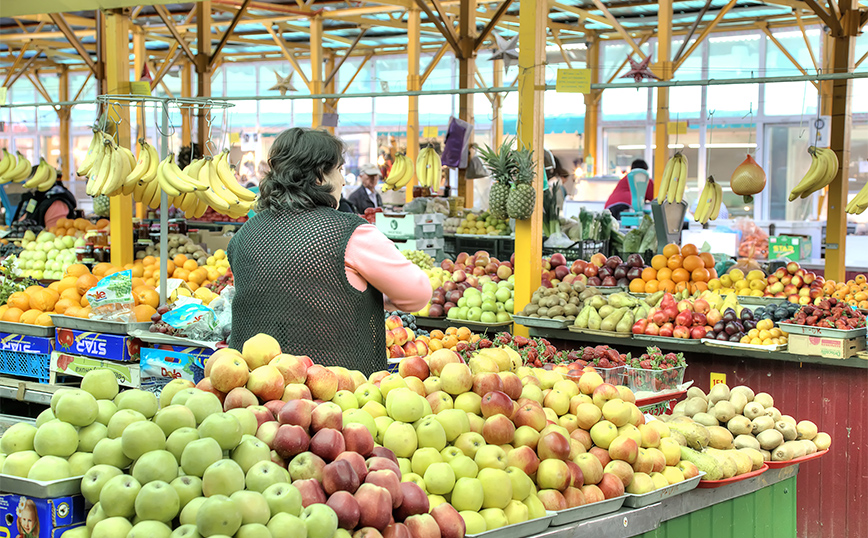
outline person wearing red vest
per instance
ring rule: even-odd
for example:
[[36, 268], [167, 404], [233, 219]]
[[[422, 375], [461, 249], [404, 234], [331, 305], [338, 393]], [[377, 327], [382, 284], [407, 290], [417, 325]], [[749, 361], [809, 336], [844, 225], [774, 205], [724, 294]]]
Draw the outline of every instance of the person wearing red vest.
[[[620, 220], [620, 214], [625, 211], [630, 211], [632, 207], [632, 197], [626, 173], [619, 181], [612, 193], [606, 201], [605, 208], [609, 210], [615, 219]], [[648, 170], [648, 165], [643, 159], [636, 159], [631, 165], [631, 171], [637, 169]], [[654, 197], [654, 191], [653, 180], [649, 179], [647, 186], [645, 197], [645, 201], [651, 201]]]

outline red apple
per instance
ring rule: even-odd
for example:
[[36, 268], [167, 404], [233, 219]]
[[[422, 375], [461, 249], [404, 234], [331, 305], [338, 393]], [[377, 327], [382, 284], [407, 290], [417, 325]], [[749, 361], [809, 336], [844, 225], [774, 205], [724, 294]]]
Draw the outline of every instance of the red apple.
[[302, 497], [302, 506], [306, 507], [312, 504], [326, 504], [327, 499], [324, 491], [319, 481], [315, 479], [307, 479], [303, 480], [297, 480], [292, 482], [292, 485], [298, 489]]
[[334, 461], [340, 453], [345, 452], [345, 442], [343, 436], [340, 431], [330, 428], [322, 428], [310, 439], [309, 450], [322, 458], [327, 462]]
[[416, 514], [429, 513], [429, 500], [424, 490], [413, 482], [400, 482], [402, 501], [401, 505], [394, 511], [395, 520], [402, 521], [408, 517]]
[[361, 483], [363, 484], [368, 472], [364, 457], [357, 453], [348, 450], [340, 454], [334, 461], [347, 461], [352, 465]]
[[[284, 424], [279, 426], [275, 434], [272, 447], [282, 458], [290, 458], [307, 450], [311, 439], [305, 429], [296, 425]], [[268, 423], [262, 426], [268, 425]]]
[[330, 462], [323, 468], [322, 475], [322, 485], [324, 490], [327, 495], [331, 495], [339, 491], [343, 491], [351, 493], [355, 493], [360, 484], [359, 478], [351, 464], [345, 460]]
[[365, 480], [365, 484], [373, 484], [384, 488], [389, 492], [392, 503], [392, 508], [397, 508], [401, 505], [403, 498], [400, 479], [398, 475], [388, 470], [380, 470], [367, 473]]
[[353, 494], [347, 491], [338, 491], [330, 496], [326, 504], [335, 511], [338, 519], [338, 527], [350, 531], [352, 531], [357, 526], [360, 516], [360, 507]]

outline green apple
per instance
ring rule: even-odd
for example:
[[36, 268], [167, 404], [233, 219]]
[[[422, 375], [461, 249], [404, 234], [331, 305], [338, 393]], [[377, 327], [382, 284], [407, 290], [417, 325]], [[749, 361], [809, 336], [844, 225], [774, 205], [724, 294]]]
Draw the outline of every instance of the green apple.
[[[196, 419], [197, 424], [201, 424], [205, 418], [213, 414], [219, 414], [223, 412], [223, 407], [217, 396], [211, 392], [207, 392], [196, 389], [198, 392], [189, 396], [184, 403], [193, 413]], [[176, 397], [182, 393], [182, 390]]]
[[94, 465], [93, 460], [93, 454], [89, 452], [75, 452], [68, 458], [68, 462], [70, 470], [70, 476], [81, 476]]
[[429, 512], [441, 504], [449, 502], [443, 496], [434, 494], [428, 494], [429, 504]]
[[111, 400], [117, 396], [119, 388], [116, 376], [111, 370], [105, 369], [95, 369], [86, 373], [81, 382], [81, 389], [90, 394], [96, 399]]
[[458, 513], [464, 521], [466, 529], [466, 535], [473, 535], [482, 533], [486, 531], [487, 527], [485, 519], [476, 511], [462, 511]]
[[394, 421], [391, 417], [386, 416], [382, 416], [374, 419], [377, 431], [374, 435], [375, 441], [378, 444], [382, 445], [385, 433], [388, 428]]
[[156, 413], [159, 406], [155, 394], [144, 390], [137, 389], [133, 389], [119, 393], [115, 400], [119, 410], [126, 409], [131, 409], [139, 412], [147, 418], [153, 417]]
[[161, 407], [166, 407], [172, 404], [173, 397], [184, 389], [194, 388], [195, 386], [192, 381], [180, 378], [176, 378], [171, 381], [162, 388], [158, 399]]
[[345, 426], [351, 423], [358, 423], [363, 425], [368, 429], [372, 436], [376, 436], [377, 430], [377, 426], [374, 417], [365, 410], [350, 409], [343, 412], [343, 425]]
[[304, 523], [307, 530], [307, 538], [332, 538], [338, 527], [338, 519], [336, 514], [333, 509], [325, 504], [316, 503], [310, 505], [303, 510], [300, 518]]
[[437, 449], [429, 447], [418, 448], [412, 456], [411, 472], [415, 473], [419, 475], [424, 475], [429, 466], [434, 463], [443, 462], [443, 457]]
[[388, 401], [388, 393], [393, 390], [399, 388], [408, 388], [405, 381], [403, 379], [399, 374], [395, 373], [396, 374], [390, 374], [380, 380], [379, 390], [384, 401]]
[[168, 436], [166, 443], [166, 450], [173, 454], [175, 457], [176, 461], [180, 463], [181, 457], [184, 449], [189, 443], [200, 439], [199, 433], [197, 429], [188, 427], [184, 427], [174, 431]]
[[461, 434], [470, 432], [470, 424], [465, 410], [452, 408], [454, 409], [446, 409], [433, 416], [442, 426], [446, 435], [447, 442], [454, 442]]
[[481, 468], [477, 476], [483, 486], [484, 493], [483, 508], [496, 508], [501, 509], [505, 508], [513, 497], [512, 488], [512, 482], [508, 474], [504, 470], [492, 468]]
[[270, 448], [263, 442], [255, 437], [251, 437], [240, 442], [237, 447], [232, 450], [231, 455], [232, 460], [238, 463], [245, 475], [255, 463], [271, 461]]
[[202, 482], [199, 477], [184, 475], [174, 479], [170, 484], [179, 496], [179, 504], [181, 511], [192, 500], [202, 496]]
[[423, 399], [420, 395], [408, 388], [399, 388], [389, 391], [386, 397], [386, 409], [388, 413], [394, 420], [407, 423], [411, 423], [418, 420], [422, 417], [424, 412]]
[[510, 315], [513, 311], [512, 302], [511, 298], [506, 304], [505, 311], [501, 312], [497, 312], [496, 317], [496, 321], [499, 323], [510, 321], [512, 320], [512, 316]]
[[[62, 533], [62, 538], [90, 538], [91, 533], [86, 526], [79, 526], [74, 528], [70, 528]], [[164, 537], [167, 538], [171, 538], [170, 533]], [[171, 530], [168, 532], [171, 533]]]
[[169, 405], [186, 405], [186, 402], [189, 398], [202, 392], [200, 389], [193, 387], [187, 387], [177, 391], [170, 400], [161, 403], [166, 406]]
[[422, 476], [412, 472], [410, 473], [402, 473], [401, 482], [412, 482], [419, 486], [427, 495], [427, 487]]
[[534, 487], [533, 481], [531, 479], [524, 471], [516, 467], [508, 467], [506, 471], [511, 480], [513, 491], [513, 500], [523, 500], [530, 494]]
[[454, 409], [458, 409], [467, 413], [477, 415], [481, 415], [481, 396], [473, 392], [464, 392], [456, 395], [454, 402]]
[[377, 403], [383, 404], [383, 398], [379, 388], [371, 383], [364, 383], [356, 388], [354, 394], [360, 407], [363, 406], [370, 401], [374, 401]]
[[108, 518], [117, 517], [131, 518], [135, 513], [135, 501], [137, 496], [141, 489], [140, 483], [133, 477], [129, 475], [119, 475], [108, 480], [104, 485], [100, 492], [100, 505]]
[[232, 415], [225, 413], [216, 413], [208, 416], [201, 422], [198, 428], [199, 432], [201, 438], [212, 438], [216, 440], [222, 450], [232, 450], [240, 443], [242, 435], [242, 430], [240, 422]]
[[196, 524], [200, 534], [204, 536], [210, 536], [221, 534], [232, 536], [237, 532], [241, 525], [242, 518], [241, 511], [237, 504], [228, 497], [221, 495], [215, 495], [206, 498], [205, 502], [200, 506], [196, 514]]
[[286, 513], [277, 513], [272, 517], [267, 526], [267, 529], [270, 533], [271, 538], [306, 538], [308, 532], [305, 523], [297, 516]]
[[179, 523], [183, 526], [193, 526], [197, 532], [196, 536], [199, 536], [197, 527], [196, 526], [196, 520], [198, 512], [201, 507], [207, 499], [206, 497], [197, 497], [190, 500], [181, 511], [179, 518]]
[[455, 474], [450, 464], [441, 461], [433, 463], [428, 466], [423, 476], [428, 491], [433, 494], [444, 495], [451, 492], [455, 484]]
[[157, 480], [144, 485], [139, 492], [135, 500], [135, 508], [136, 516], [142, 520], [152, 520], [164, 522], [169, 522], [177, 516], [180, 510], [180, 499], [176, 490], [170, 485], [163, 481]]
[[461, 449], [454, 446], [446, 446], [441, 452], [441, 456], [443, 457], [443, 461], [449, 462], [454, 459], [460, 456], [465, 456]]
[[492, 530], [503, 527], [509, 524], [509, 522], [503, 510], [498, 508], [486, 508], [479, 512], [485, 521], [487, 530]]
[[40, 456], [51, 455], [66, 458], [76, 451], [79, 442], [78, 433], [75, 427], [68, 423], [57, 420], [53, 420], [38, 428], [33, 439], [33, 448]]
[[[170, 538], [201, 538], [201, 537], [195, 524], [186, 524], [178, 527], [173, 531]], [[205, 498], [201, 498], [204, 503]]]
[[108, 422], [107, 427], [108, 428], [107, 435], [110, 438], [120, 438], [124, 430], [132, 423], [145, 421], [148, 419], [143, 415], [135, 410], [127, 409], [116, 411], [111, 417]]
[[233, 538], [274, 538], [274, 536], [265, 525], [257, 523], [253, 523], [249, 524], [243, 524]]
[[339, 390], [332, 399], [332, 402], [340, 406], [343, 411], [350, 409], [359, 409], [359, 403], [354, 394], [354, 393], [348, 390]]
[[186, 474], [202, 477], [206, 469], [212, 464], [221, 460], [224, 453], [215, 439], [209, 437], [192, 441], [186, 445], [182, 453], [180, 462], [182, 470]]
[[474, 461], [480, 469], [489, 468], [504, 470], [507, 465], [507, 453], [499, 446], [493, 445], [480, 446], [474, 457]]
[[72, 477], [67, 459], [54, 456], [43, 456], [33, 464], [28, 472], [27, 478], [31, 480], [45, 481], [62, 479]]
[[171, 538], [172, 533], [172, 529], [164, 523], [160, 521], [150, 520], [143, 520], [145, 521], [140, 521], [134, 525], [127, 535], [127, 538]]
[[96, 524], [101, 521], [107, 518], [98, 501], [89, 511], [86, 518], [86, 529], [88, 529], [88, 535], [93, 529]]
[[534, 519], [546, 516], [546, 509], [535, 493], [532, 493], [522, 501], [528, 508], [528, 515], [529, 519]]
[[448, 461], [454, 472], [457, 480], [464, 477], [475, 478], [478, 474], [479, 468], [475, 461], [471, 458], [462, 454]]
[[121, 437], [124, 455], [131, 459], [135, 460], [145, 453], [154, 450], [164, 450], [166, 445], [166, 437], [161, 428], [155, 423], [148, 421], [139, 421], [131, 424], [125, 429]]
[[235, 408], [225, 412], [228, 414], [235, 417], [239, 422], [241, 426], [243, 435], [248, 435], [255, 436], [258, 426], [258, 422], [255, 414], [249, 408]]
[[34, 425], [38, 428], [43, 424], [47, 422], [56, 418], [50, 408], [49, 408], [42, 411], [37, 417]]
[[389, 425], [384, 434], [382, 445], [390, 450], [398, 457], [411, 457], [416, 450], [418, 445], [417, 435], [415, 430], [411, 424], [395, 421]]
[[416, 428], [418, 443], [420, 448], [431, 447], [438, 451], [442, 450], [446, 447], [447, 441], [447, 435], [444, 427], [432, 414], [421, 419]]
[[103, 464], [94, 466], [85, 473], [82, 479], [80, 488], [82, 494], [88, 502], [95, 504], [99, 502], [99, 495], [103, 487], [110, 479], [123, 474], [123, 472], [117, 468], [110, 465]]
[[269, 460], [255, 463], [250, 467], [245, 476], [246, 489], [264, 493], [267, 489], [276, 484], [285, 483], [289, 483], [289, 476], [285, 469], [273, 462]]
[[260, 492], [240, 490], [233, 493], [230, 497], [236, 504], [240, 508], [242, 516], [242, 525], [255, 524], [266, 525], [271, 518], [270, 508], [266, 499]]
[[298, 489], [287, 482], [273, 484], [264, 490], [262, 493], [269, 506], [271, 514], [285, 513], [300, 517], [302, 510], [302, 496]]
[[18, 422], [10, 427], [5, 431], [0, 439], [0, 451], [6, 455], [22, 451], [33, 451], [34, 438], [38, 429], [34, 426], [23, 422]]
[[457, 510], [478, 512], [482, 507], [484, 497], [483, 486], [479, 479], [463, 477], [458, 479], [455, 483], [451, 496], [451, 504]]
[[79, 429], [79, 442], [77, 450], [83, 452], [92, 452], [97, 443], [101, 440], [107, 437], [108, 428], [100, 422], [93, 422], [93, 423], [85, 427]]
[[528, 521], [529, 517], [529, 511], [527, 506], [518, 500], [511, 500], [504, 510], [504, 513], [510, 525]]
[[181, 405], [170, 405], [160, 409], [153, 418], [153, 422], [159, 426], [167, 437], [176, 430], [185, 427], [196, 428], [196, 421], [195, 417], [190, 409]]
[[467, 432], [460, 435], [454, 442], [454, 446], [460, 449], [467, 456], [475, 459], [477, 452], [481, 447], [486, 446], [485, 441], [481, 434], [473, 432]]
[[178, 464], [173, 454], [165, 450], [154, 450], [144, 454], [134, 462], [131, 471], [131, 475], [138, 480], [140, 484], [144, 485], [153, 481], [160, 481], [168, 483], [175, 479], [178, 475]]
[[228, 496], [237, 491], [244, 489], [245, 480], [244, 482], [245, 475], [242, 469], [234, 460], [228, 459], [223, 459], [210, 465], [205, 471], [202, 477], [202, 486], [203, 494], [207, 497], [218, 495]]
[[111, 538], [126, 537], [132, 529], [132, 525], [125, 517], [108, 517], [96, 523], [91, 534], [91, 538]]
[[399, 469], [402, 475], [406, 473], [412, 473], [412, 463], [409, 458], [397, 457]]
[[94, 448], [93, 454], [94, 456], [93, 462], [97, 465], [101, 464], [110, 465], [121, 469], [125, 469], [132, 463], [131, 459], [124, 455], [122, 445], [122, 438], [110, 439], [106, 438], [99, 441]]
[[49, 406], [52, 412], [56, 412], [56, 407], [59, 402], [65, 395], [70, 394], [76, 392], [81, 392], [81, 389], [77, 388], [65, 387], [61, 387], [56, 390], [52, 395], [50, 401]]

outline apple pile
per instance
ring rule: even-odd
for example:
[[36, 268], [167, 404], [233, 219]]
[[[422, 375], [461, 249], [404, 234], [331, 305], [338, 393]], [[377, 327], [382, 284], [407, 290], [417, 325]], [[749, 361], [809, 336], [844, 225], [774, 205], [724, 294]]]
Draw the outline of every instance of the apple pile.
[[[387, 359], [400, 358], [407, 356], [425, 356], [429, 352], [427, 344], [424, 339], [418, 339], [413, 329], [406, 326], [404, 320], [400, 315], [392, 314], [385, 320], [386, 336], [386, 353]], [[411, 325], [415, 328], [415, 322]]]
[[[712, 308], [708, 300], [702, 295], [694, 299], [689, 296], [676, 302], [675, 296], [666, 291], [662, 296], [658, 305], [650, 309], [646, 318], [638, 320], [632, 327], [632, 334], [638, 334], [685, 339], [701, 339], [706, 337], [723, 318], [719, 310]], [[724, 306], [729, 303], [721, 302]]]
[[821, 299], [817, 305], [805, 305], [800, 308], [791, 319], [781, 322], [784, 327], [789, 324], [844, 330], [849, 330], [866, 327], [866, 319], [864, 314], [833, 297]]
[[555, 253], [550, 260], [543, 261], [543, 278], [542, 285], [546, 287], [556, 286], [561, 281], [569, 283], [578, 280], [589, 286], [603, 287], [618, 286], [628, 287], [631, 280], [640, 277], [645, 266], [643, 258], [638, 254], [630, 254], [625, 262], [618, 256], [607, 257], [601, 253], [597, 253], [591, 256], [590, 261], [578, 260], [567, 266], [567, 262], [563, 255]]

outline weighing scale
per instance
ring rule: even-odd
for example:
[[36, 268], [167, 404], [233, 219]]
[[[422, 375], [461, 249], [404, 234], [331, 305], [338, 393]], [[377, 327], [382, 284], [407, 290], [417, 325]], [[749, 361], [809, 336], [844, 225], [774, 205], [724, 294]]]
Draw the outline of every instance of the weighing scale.
[[658, 245], [657, 252], [662, 254], [663, 248], [669, 243], [680, 244], [684, 221], [688, 208], [687, 202], [675, 203], [665, 202], [661, 205], [654, 201], [651, 204], [651, 211], [654, 222]]
[[630, 189], [632, 211], [625, 211], [620, 214], [621, 227], [639, 227], [645, 214], [645, 196], [650, 178], [647, 170], [639, 169], [635, 169], [627, 174], [627, 179]]

